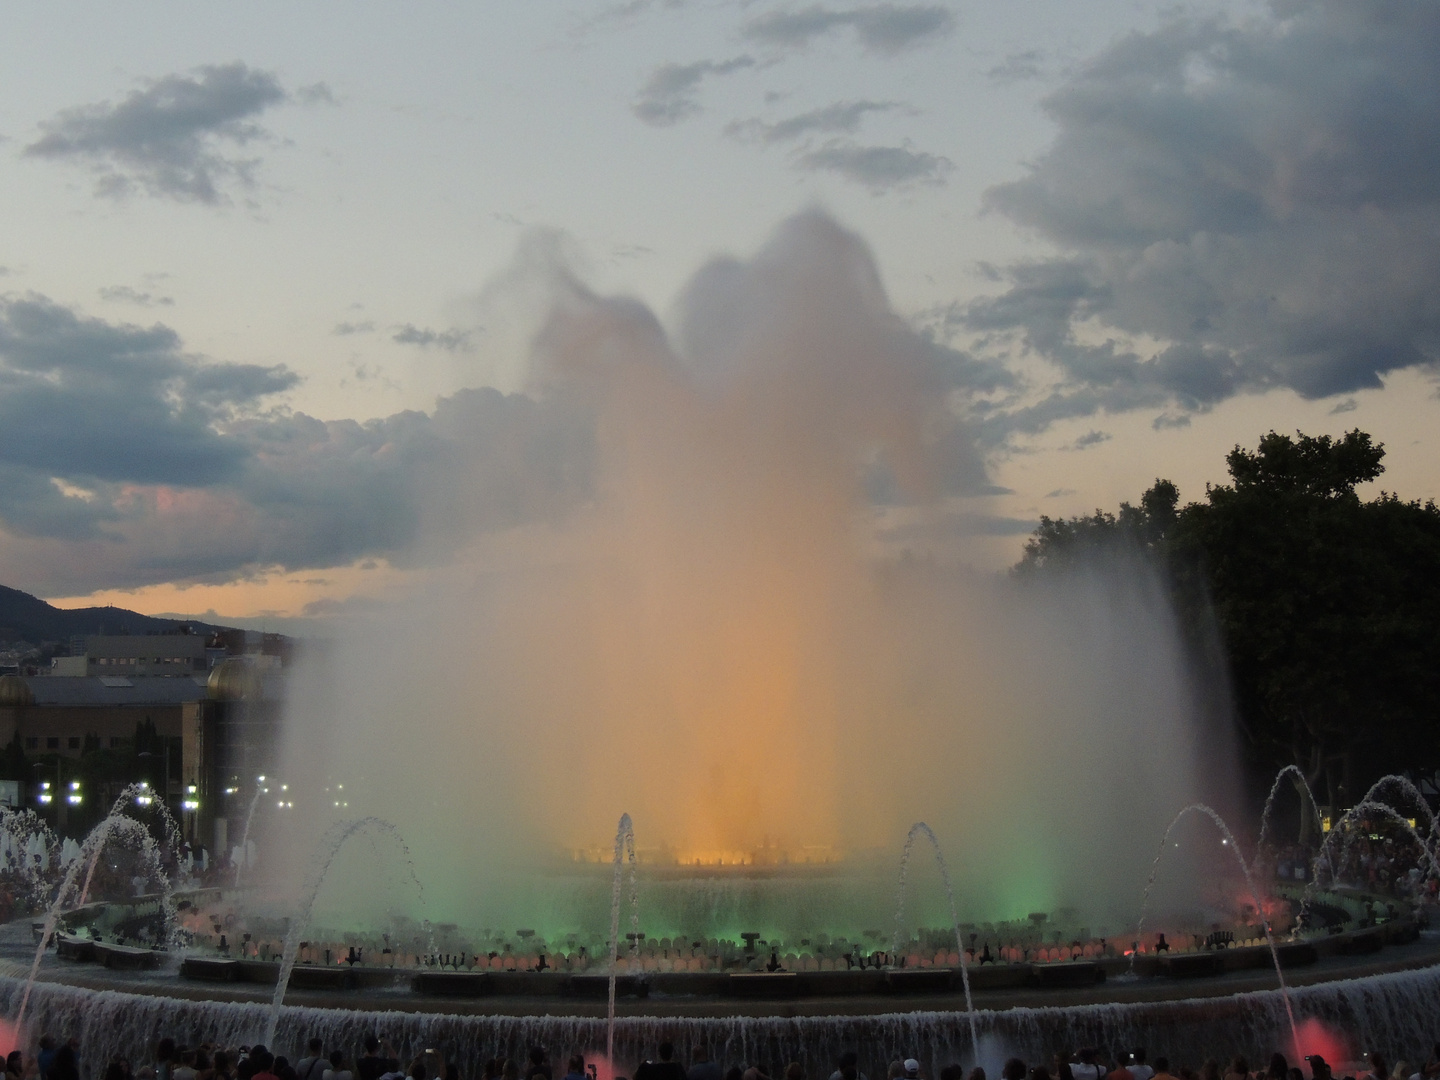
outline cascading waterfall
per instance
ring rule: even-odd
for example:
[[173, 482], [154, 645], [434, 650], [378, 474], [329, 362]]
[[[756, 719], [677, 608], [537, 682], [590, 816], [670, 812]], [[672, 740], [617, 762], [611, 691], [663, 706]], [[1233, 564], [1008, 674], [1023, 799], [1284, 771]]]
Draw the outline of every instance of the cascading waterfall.
[[[786, 1061], [830, 1062], [845, 1048], [859, 1051], [861, 1071], [882, 1076], [889, 1061], [915, 1056], [929, 1076], [970, 1052], [969, 1020], [954, 1012], [914, 1012], [856, 1017], [626, 1018], [615, 1023], [613, 1049], [617, 1072], [644, 1059], [660, 1040], [672, 1041], [682, 1061], [700, 1044], [721, 1060], [782, 1066]], [[1177, 1061], [1199, 1062], [1221, 1050], [1263, 1059], [1291, 1038], [1285, 999], [1273, 989], [1208, 999], [976, 1011], [973, 1017], [982, 1045], [997, 1045], [1026, 1061], [1045, 1060], [1060, 1046], [1146, 1046]], [[370, 1032], [385, 1031], [403, 1059], [428, 1047], [437, 1048], [466, 1075], [481, 1075], [485, 1059], [497, 1054], [522, 1060], [529, 1046], [597, 1048], [605, 1044], [608, 1025], [603, 1019], [566, 1016], [464, 1016], [439, 1013], [291, 1008], [265, 1045], [298, 1048], [312, 1035], [333, 1046], [356, 1046]], [[194, 1044], [209, 1039], [220, 1045], [252, 1044], [267, 1027], [268, 1010], [265, 1004], [187, 1000], [38, 983], [34, 991], [32, 1029], [75, 1034], [83, 1061], [105, 1061], [117, 1053], [138, 1060], [153, 1050], [155, 1040], [166, 1035]], [[1423, 1061], [1433, 1040], [1433, 1018], [1440, 1013], [1440, 971], [1434, 968], [1334, 981], [1289, 991], [1296, 1020], [1316, 1019], [1332, 1030], [1345, 1031], [1356, 1047], [1383, 1047], [1398, 1057]], [[0, 1012], [12, 1015], [24, 981], [0, 978]]]
[[965, 948], [951, 878], [938, 839], [931, 828], [925, 822], [917, 822], [909, 829], [902, 853], [899, 875], [898, 894], [894, 936], [892, 941], [891, 958], [892, 965], [899, 949], [903, 918], [908, 867], [916, 836], [924, 835], [932, 846], [947, 898], [958, 951], [964, 996], [971, 1037], [971, 1049], [977, 1060], [980, 1051], [974, 1017], [974, 1006], [971, 994]]

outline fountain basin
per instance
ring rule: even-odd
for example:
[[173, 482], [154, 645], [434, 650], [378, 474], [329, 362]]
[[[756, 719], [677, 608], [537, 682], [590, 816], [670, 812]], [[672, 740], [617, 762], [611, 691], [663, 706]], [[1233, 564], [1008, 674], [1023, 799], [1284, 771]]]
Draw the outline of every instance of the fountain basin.
[[[956, 995], [883, 1000], [747, 998], [728, 1003], [654, 995], [621, 1002], [616, 1028], [616, 1065], [632, 1066], [666, 1038], [684, 1055], [701, 1043], [726, 1062], [830, 1062], [844, 1048], [859, 1049], [867, 1073], [902, 1055], [916, 1056], [931, 1074], [947, 1063], [973, 1061], [966, 1015], [955, 1008]], [[1240, 971], [1181, 985], [1165, 978], [1042, 991], [995, 992], [974, 1014], [984, 1053], [1036, 1060], [1065, 1045], [1141, 1045], [1192, 1065], [1218, 1052], [1265, 1055], [1289, 1042], [1283, 1003], [1278, 991], [1254, 988], [1264, 974]], [[298, 1045], [312, 1035], [338, 1047], [355, 1046], [369, 1032], [386, 1032], [403, 1055], [424, 1047], [438, 1047], [468, 1075], [492, 1054], [521, 1055], [532, 1045], [545, 1045], [555, 1054], [598, 1051], [605, 1043], [604, 1002], [488, 996], [469, 1002], [454, 996], [303, 990], [281, 1012], [276, 1045]], [[30, 1003], [36, 1029], [77, 1034], [87, 1058], [143, 1054], [159, 1033], [177, 1033], [235, 1045], [254, 1041], [270, 1017], [263, 989], [221, 984], [163, 983], [152, 974], [105, 972], [91, 965], [46, 969]], [[1403, 1057], [1424, 1053], [1440, 1006], [1440, 937], [1400, 947], [1395, 963], [1423, 963], [1419, 969], [1368, 973], [1358, 960], [1332, 956], [1304, 973], [1317, 981], [1291, 991], [1298, 1020], [1318, 1019], [1357, 1050], [1380, 1045]], [[0, 1013], [13, 1016], [24, 979], [0, 977]], [[82, 988], [48, 980], [95, 971]], [[231, 997], [249, 992], [253, 1001]]]
[[159, 954], [154, 950], [149, 949], [94, 941], [93, 946], [94, 958], [107, 968], [122, 970], [150, 970], [158, 967]]

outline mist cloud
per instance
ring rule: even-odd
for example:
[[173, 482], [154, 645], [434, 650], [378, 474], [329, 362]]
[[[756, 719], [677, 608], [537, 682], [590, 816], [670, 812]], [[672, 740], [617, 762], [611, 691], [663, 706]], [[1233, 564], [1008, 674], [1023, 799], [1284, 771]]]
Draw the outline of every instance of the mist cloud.
[[[531, 868], [605, 845], [621, 810], [632, 814], [643, 847], [696, 858], [766, 847], [844, 855], [821, 891], [682, 891], [674, 904], [647, 892], [646, 932], [699, 936], [743, 921], [797, 936], [817, 926], [860, 928], [894, 907], [894, 862], [862, 853], [897, 850], [911, 821], [934, 822], [959, 873], [969, 919], [1010, 917], [1071, 904], [1128, 923], [1163, 824], [1199, 791], [1199, 754], [1226, 741], [1202, 729], [1176, 626], [1151, 567], [1024, 585], [956, 569], [953, 555], [981, 537], [1028, 532], [1034, 522], [987, 515], [965, 496], [993, 491], [962, 403], [1008, 385], [1008, 375], [917, 332], [893, 312], [867, 246], [821, 213], [786, 221], [756, 255], [707, 262], [679, 295], [671, 331], [635, 298], [597, 294], [553, 258], [554, 242], [517, 258], [517, 273], [543, 272], [549, 302], [532, 341], [527, 396], [495, 405], [519, 425], [569, 409], [559, 431], [590, 431], [584, 491], [559, 515], [500, 536], [478, 516], [439, 546], [427, 520], [421, 532], [442, 571], [392, 604], [341, 625], [332, 664], [297, 672], [283, 761], [307, 760], [357, 792], [350, 813], [383, 815], [408, 838], [427, 887], [427, 917], [604, 934], [607, 878], [561, 890]], [[276, 883], [295, 883], [324, 822], [303, 814], [269, 850]], [[1041, 785], [1017, 803], [1017, 780], [1058, 761], [1079, 776], [1126, 775], [1134, 784]], [[491, 457], [460, 453], [466, 468], [419, 500], [445, 515]], [[417, 777], [454, 795], [453, 813], [437, 816], [406, 782], [369, 783], [380, 761], [387, 779]], [[526, 800], [553, 776], [567, 797]], [[1096, 865], [1126, 888], [1096, 891]], [[522, 462], [498, 462], [495, 475], [523, 478]]]
[[[1391, 370], [1436, 364], [1440, 338], [1440, 148], [1440, 8], [1430, 5], [1319, 3], [1275, 3], [1271, 18], [1244, 23], [1176, 18], [1154, 32], [1132, 34], [1097, 55], [1045, 102], [1059, 132], [1025, 177], [990, 190], [986, 204], [1060, 247], [1059, 257], [1004, 268], [1002, 294], [966, 306], [955, 322], [996, 342], [1006, 336], [1058, 366], [1062, 381], [1051, 396], [1012, 416], [1020, 431], [1101, 409], [1177, 408], [1157, 421], [1168, 425], [1236, 394], [1286, 388], [1313, 399], [1379, 386]], [[1141, 337], [1161, 342], [1157, 351], [1133, 344]]]
[[[44, 135], [24, 148], [25, 156], [86, 164], [96, 173], [96, 194], [119, 197], [137, 190], [159, 197], [212, 204], [224, 201], [226, 185], [250, 186], [258, 160], [237, 153], [268, 136], [257, 118], [290, 97], [274, 75], [236, 63], [200, 67], [189, 74], [171, 74], [150, 82], [115, 103], [105, 102], [65, 109], [40, 125]], [[316, 87], [306, 89], [305, 100], [314, 100]]]

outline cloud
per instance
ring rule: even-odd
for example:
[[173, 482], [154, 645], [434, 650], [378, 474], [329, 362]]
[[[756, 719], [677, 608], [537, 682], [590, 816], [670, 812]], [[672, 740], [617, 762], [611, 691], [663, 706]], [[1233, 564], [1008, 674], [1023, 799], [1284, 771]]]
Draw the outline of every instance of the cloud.
[[174, 306], [173, 298], [140, 291], [128, 286], [113, 286], [99, 288], [98, 293], [101, 299], [108, 302], [129, 304], [142, 307], [161, 306]]
[[1077, 489], [1069, 488], [1058, 488], [1047, 493], [1044, 498], [1057, 498], [1075, 495]]
[[352, 322], [346, 321], [336, 324], [332, 331], [335, 336], [347, 336], [372, 332], [376, 329], [373, 321]]
[[797, 157], [797, 166], [807, 170], [832, 172], [878, 193], [912, 184], [941, 185], [953, 165], [947, 158], [901, 146], [867, 146], [844, 140], [831, 140], [814, 149], [806, 151]]
[[1043, 74], [1044, 53], [1036, 48], [1008, 55], [1002, 63], [986, 71], [986, 77], [998, 82], [1016, 82], [1039, 79]]
[[755, 60], [746, 54], [721, 61], [704, 60], [688, 64], [667, 63], [656, 69], [639, 92], [631, 110], [637, 118], [653, 126], [671, 126], [702, 110], [695, 98], [700, 85], [707, 77], [724, 75], [755, 66]]
[[323, 82], [319, 82], [296, 88], [293, 94], [293, 99], [298, 103], [304, 105], [338, 105], [339, 101], [329, 86]]
[[900, 107], [897, 102], [858, 100], [836, 103], [772, 123], [756, 119], [733, 122], [726, 127], [726, 133], [736, 138], [767, 144], [794, 140], [810, 134], [852, 133], [857, 130], [864, 116], [870, 113], [890, 111]]
[[64, 110], [40, 125], [44, 135], [24, 148], [25, 156], [87, 164], [96, 175], [96, 194], [121, 197], [138, 189], [152, 196], [212, 204], [225, 201], [224, 188], [229, 184], [252, 185], [258, 160], [236, 153], [269, 136], [257, 119], [268, 109], [291, 99], [274, 75], [236, 63], [200, 67], [189, 74], [172, 74], [149, 82], [116, 103], [104, 102]]
[[[0, 515], [10, 528], [43, 535], [58, 530], [87, 536], [99, 522], [116, 517], [117, 484], [188, 485], [215, 484], [238, 476], [245, 451], [220, 433], [220, 427], [255, 409], [263, 399], [293, 387], [298, 378], [282, 367], [204, 362], [182, 351], [178, 335], [160, 323], [147, 328], [84, 317], [42, 297], [0, 299], [0, 469], [7, 481], [0, 485]], [[77, 497], [73, 492], [107, 490], [108, 499]]]
[[[13, 580], [58, 596], [165, 581], [229, 581], [262, 568], [319, 569], [381, 558], [400, 568], [444, 565], [464, 545], [592, 511], [599, 497], [599, 463], [636, 451], [651, 466], [725, 477], [743, 460], [757, 491], [816, 475], [835, 496], [810, 491], [817, 505], [864, 504], [913, 510], [994, 489], [963, 414], [965, 401], [1010, 390], [1014, 379], [1004, 368], [920, 334], [890, 309], [873, 258], [861, 240], [814, 212], [792, 220], [752, 260], [716, 259], [698, 271], [679, 300], [673, 340], [650, 310], [634, 299], [593, 294], [560, 262], [553, 240], [518, 256], [512, 274], [545, 279], [519, 292], [547, 296], [525, 354], [524, 393], [469, 388], [442, 398], [431, 412], [408, 411], [370, 420], [320, 419], [276, 406], [273, 397], [296, 383], [285, 369], [209, 362], [190, 354], [172, 329], [105, 322], [34, 297], [0, 303], [0, 560]], [[978, 522], [975, 529], [1019, 528], [1018, 523]]]
[[468, 350], [471, 346], [471, 332], [452, 328], [446, 331], [439, 331], [418, 328], [412, 324], [405, 324], [392, 335], [392, 340], [397, 343], [415, 345], [422, 347], [437, 347], [450, 352]]
[[1330, 415], [1340, 415], [1354, 411], [1360, 406], [1356, 398], [1351, 397], [1343, 400], [1335, 405], [1330, 411]]
[[1083, 450], [1110, 440], [1113, 436], [1109, 433], [1096, 430], [1092, 430], [1077, 438], [1071, 446], [1076, 450]]
[[969, 304], [956, 322], [998, 348], [1005, 342], [1052, 361], [1059, 375], [1051, 394], [995, 422], [1023, 429], [1100, 410], [1160, 408], [1159, 428], [1184, 424], [1189, 415], [1235, 395], [1287, 388], [1311, 399], [1378, 387], [1387, 372], [1440, 362], [1440, 138], [1440, 6], [1319, 1], [1273, 5], [1271, 17], [1242, 22], [1174, 17], [1152, 32], [1130, 34], [1093, 57], [1045, 102], [1058, 134], [1023, 177], [990, 190], [986, 204], [1057, 246], [1059, 255], [1003, 269], [1004, 292]]
[[901, 5], [887, 3], [836, 9], [817, 5], [797, 10], [774, 11], [752, 18], [741, 31], [744, 37], [757, 43], [774, 47], [794, 49], [807, 47], [815, 39], [842, 29], [851, 29], [863, 47], [871, 52], [892, 55], [927, 42], [950, 32], [954, 24], [953, 16], [946, 8], [936, 5]]

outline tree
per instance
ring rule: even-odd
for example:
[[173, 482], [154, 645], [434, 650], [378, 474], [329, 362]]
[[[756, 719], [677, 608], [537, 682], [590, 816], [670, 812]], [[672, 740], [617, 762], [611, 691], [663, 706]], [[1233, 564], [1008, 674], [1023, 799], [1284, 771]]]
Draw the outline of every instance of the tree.
[[1021, 574], [1071, 566], [1078, 558], [1117, 543], [1148, 551], [1165, 570], [1182, 622], [1193, 630], [1214, 614], [1233, 688], [1237, 721], [1252, 761], [1270, 767], [1294, 763], [1336, 805], [1358, 797], [1357, 772], [1433, 771], [1440, 760], [1440, 510], [1432, 503], [1406, 502], [1388, 494], [1363, 502], [1354, 488], [1382, 474], [1384, 448], [1358, 429], [1342, 437], [1266, 434], [1254, 452], [1236, 446], [1226, 458], [1232, 483], [1207, 487], [1206, 498], [1175, 511], [1174, 485], [1159, 480], [1137, 507], [1062, 523], [1043, 519], [1016, 569]]
[[21, 781], [24, 786], [31, 778], [30, 770], [23, 747], [20, 734], [16, 732], [12, 739], [0, 753], [0, 779]]
[[1139, 507], [1123, 501], [1116, 516], [1098, 508], [1091, 516], [1057, 520], [1044, 515], [1033, 536], [1027, 541], [1021, 561], [1014, 569], [1017, 575], [1024, 576], [1077, 565], [1095, 557], [1102, 557], [1120, 545], [1158, 555], [1163, 552], [1169, 533], [1178, 518], [1179, 487], [1167, 480], [1157, 479], [1154, 485], [1142, 495]]

